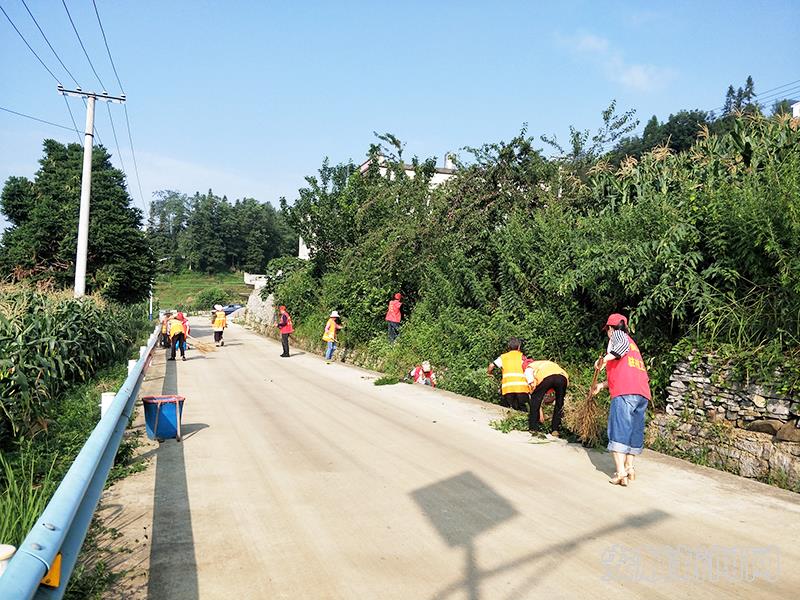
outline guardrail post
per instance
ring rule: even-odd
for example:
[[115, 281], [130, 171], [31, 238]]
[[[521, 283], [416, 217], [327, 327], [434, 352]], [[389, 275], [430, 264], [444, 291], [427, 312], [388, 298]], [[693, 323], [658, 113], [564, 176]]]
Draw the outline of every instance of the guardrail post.
[[116, 396], [116, 392], [102, 392], [101, 395], [101, 400], [100, 404], [101, 412], [101, 418], [105, 416], [113, 401]]
[[137, 361], [133, 359], [129, 360], [128, 359], [127, 369], [129, 376], [135, 367], [137, 363]]
[[0, 547], [0, 578], [6, 569], [6, 566], [16, 551], [16, 547], [12, 545], [2, 544]]

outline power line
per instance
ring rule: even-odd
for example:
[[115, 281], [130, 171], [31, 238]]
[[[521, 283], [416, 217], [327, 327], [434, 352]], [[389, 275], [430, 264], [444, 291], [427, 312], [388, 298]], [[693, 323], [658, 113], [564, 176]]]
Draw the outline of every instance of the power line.
[[117, 152], [122, 169], [123, 173], [126, 171], [122, 157], [114, 123], [111, 111], [110, 104], [106, 103], [107, 108], [112, 130]]
[[73, 131], [73, 128], [42, 119], [29, 115], [22, 113], [0, 106], [0, 110], [19, 116], [50, 125], [66, 130]]
[[[30, 51], [36, 58], [42, 66], [60, 86], [60, 80], [50, 69], [33, 49], [24, 36], [16, 26], [4, 9], [0, 5], [0, 11], [2, 11], [6, 18]], [[67, 102], [67, 108], [76, 133], [82, 144], [80, 133], [75, 122], [74, 116]], [[39, 29], [46, 42], [50, 45], [46, 37], [33, 16], [28, 9], [29, 13]], [[59, 125], [33, 117], [28, 117], [30, 118], [60, 127], [64, 127]], [[54, 49], [50, 46], [60, 63], [61, 61]], [[72, 75], [62, 62], [62, 65], [72, 78]], [[27, 116], [20, 113], [14, 113], [23, 116]], [[29, 8], [25, 4], [26, 9]]]
[[[798, 93], [800, 88], [797, 84], [800, 84], [800, 80], [796, 80], [770, 89], [755, 95], [756, 102], [767, 102], [782, 96], [785, 97], [788, 95]], [[708, 112], [717, 112], [724, 109], [726, 105], [723, 105]], [[782, 89], [785, 88], [790, 88], [790, 86], [796, 86], [790, 89]]]
[[74, 116], [72, 112], [68, 101], [67, 100], [66, 96], [63, 96], [65, 104], [70, 115], [71, 120], [80, 144], [83, 146], [83, 140], [77, 127]]
[[134, 148], [131, 132], [130, 122], [127, 109], [127, 105], [124, 105], [124, 109], [127, 128], [131, 149], [134, 167], [135, 175], [137, 180], [137, 184], [140, 195], [140, 199], [144, 208], [144, 196], [142, 190], [138, 169]]
[[[126, 125], [131, 151], [137, 185], [140, 196], [140, 202], [145, 212], [147, 212], [138, 169], [138, 164], [136, 158], [129, 117], [127, 107], [127, 103], [123, 105], [125, 115]], [[95, 12], [102, 35], [110, 62], [121, 91], [124, 95], [124, 87], [115, 66], [108, 42], [95, 0], [92, 0]]]
[[0, 11], [2, 11], [6, 18], [22, 40], [31, 52], [45, 69], [58, 84], [61, 83], [60, 79], [54, 74], [39, 56], [33, 49], [11, 19], [1, 5], [0, 7]]
[[24, 0], [21, 0], [22, 3], [42, 36], [56, 58], [75, 84], [76, 86], [80, 87], [80, 85], [70, 70], [66, 66], [50, 42], [28, 6]]
[[768, 90], [766, 90], [761, 94], [766, 94], [770, 92], [772, 92], [781, 88], [787, 87], [795, 84], [799, 84], [800, 80], [797, 80]]
[[800, 93], [800, 85], [793, 87], [780, 92], [774, 93], [767, 96], [763, 96], [756, 95], [756, 101], [766, 101], [782, 99], [788, 99], [795, 94]]
[[117, 81], [120, 87], [121, 92], [124, 94], [124, 89], [114, 63], [104, 29], [95, 0], [92, 0], [94, 8], [105, 45], [111, 64], [114, 73]]
[[81, 47], [88, 61], [93, 72], [104, 91], [106, 88], [95, 68], [88, 54], [69, 11], [68, 7], [65, 0], [62, 0], [62, 3], [66, 11], [67, 15]]

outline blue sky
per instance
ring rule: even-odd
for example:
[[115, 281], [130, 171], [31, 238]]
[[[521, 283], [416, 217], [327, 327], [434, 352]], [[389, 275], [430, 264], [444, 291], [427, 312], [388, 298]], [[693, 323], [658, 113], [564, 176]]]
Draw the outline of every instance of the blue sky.
[[[456, 1], [387, 3], [367, 2], [287, 2], [96, 0], [125, 91], [145, 201], [159, 188], [191, 192], [211, 189], [232, 199], [248, 196], [276, 204], [281, 195], [293, 201], [305, 175], [313, 174], [327, 155], [333, 161], [362, 160], [375, 132], [390, 131], [406, 142], [406, 156], [441, 157], [447, 152], [512, 137], [526, 121], [531, 133], [565, 136], [570, 124], [589, 129], [599, 125], [599, 113], [615, 97], [621, 110], [635, 108], [643, 124], [654, 113], [662, 119], [681, 108], [719, 108], [728, 84], [742, 85], [750, 73], [759, 92], [800, 79], [800, 29], [797, 25], [798, 2], [706, 2], [566, 1], [557, 3]], [[0, 13], [0, 106], [70, 126], [69, 114], [51, 79]], [[76, 134], [0, 112], [0, 182], [12, 175], [33, 176], [45, 137], [75, 142]], [[25, 0], [48, 38], [84, 89], [100, 89], [59, 0]], [[90, 0], [66, 0], [88, 52], [110, 93], [119, 93]], [[72, 83], [43, 40], [20, 0], [0, 0], [1, 5], [44, 61], [66, 85]], [[134, 203], [141, 206], [121, 107], [111, 105]], [[97, 125], [102, 140], [119, 165], [106, 107], [99, 105]], [[82, 102], [70, 100], [80, 130], [85, 118]]]

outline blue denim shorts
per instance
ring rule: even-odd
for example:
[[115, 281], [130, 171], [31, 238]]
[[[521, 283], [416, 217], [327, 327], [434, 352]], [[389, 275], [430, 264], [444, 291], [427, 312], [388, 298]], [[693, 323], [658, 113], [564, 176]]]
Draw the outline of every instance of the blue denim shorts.
[[645, 416], [648, 400], [643, 395], [623, 395], [612, 397], [608, 422], [608, 434], [609, 442], [607, 447], [609, 451], [636, 455], [642, 453], [644, 441]]

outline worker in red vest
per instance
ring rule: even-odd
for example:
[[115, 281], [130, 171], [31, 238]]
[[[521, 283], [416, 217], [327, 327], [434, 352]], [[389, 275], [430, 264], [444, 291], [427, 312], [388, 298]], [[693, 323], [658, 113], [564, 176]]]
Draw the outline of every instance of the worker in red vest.
[[401, 300], [402, 296], [400, 293], [396, 293], [393, 300], [389, 301], [388, 309], [385, 317], [388, 327], [388, 338], [391, 344], [394, 342], [399, 333], [399, 326], [402, 318], [401, 311], [402, 304]]
[[609, 316], [604, 327], [609, 340], [605, 356], [599, 359], [594, 366], [598, 369], [606, 369], [607, 381], [596, 384], [593, 393], [597, 394], [603, 389], [609, 388], [611, 400], [608, 422], [608, 450], [612, 453], [617, 471], [609, 483], [625, 486], [631, 481], [635, 480], [634, 456], [642, 453], [644, 442], [645, 416], [647, 405], [651, 397], [648, 374], [641, 354], [638, 347], [628, 332], [628, 322], [625, 316], [616, 313]]
[[508, 343], [508, 351], [500, 356], [488, 366], [487, 373], [489, 377], [493, 376], [494, 367], [502, 368], [502, 381], [501, 386], [502, 402], [503, 406], [509, 406], [515, 410], [525, 410], [526, 405], [529, 401], [529, 393], [530, 389], [523, 370], [523, 355], [521, 351], [521, 339], [512, 336]]
[[415, 366], [409, 373], [409, 377], [416, 383], [433, 387], [436, 387], [437, 382], [435, 374], [429, 361], [424, 361], [419, 365]]
[[283, 353], [279, 356], [284, 357], [290, 357], [289, 344], [289, 336], [293, 331], [293, 327], [292, 320], [284, 305], [279, 306], [279, 319], [277, 325], [281, 334], [281, 338]]

